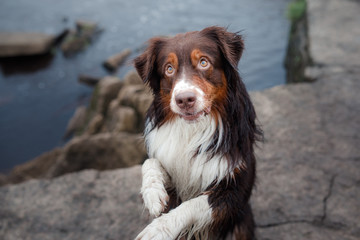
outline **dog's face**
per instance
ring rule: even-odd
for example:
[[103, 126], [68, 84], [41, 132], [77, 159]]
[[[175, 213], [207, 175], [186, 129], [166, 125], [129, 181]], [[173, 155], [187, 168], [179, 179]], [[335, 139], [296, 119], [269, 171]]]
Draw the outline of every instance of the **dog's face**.
[[149, 45], [145, 53], [135, 59], [135, 66], [145, 82], [149, 84], [158, 100], [167, 113], [167, 118], [172, 118], [178, 116], [190, 122], [195, 121], [202, 116], [216, 112], [220, 112], [219, 107], [223, 105], [227, 97], [228, 86], [227, 69], [231, 68], [233, 71], [236, 67], [242, 53], [243, 47], [243, 42], [240, 36], [236, 34], [228, 32], [223, 28], [217, 27], [210, 27], [198, 32], [191, 32], [177, 35], [171, 38], [155, 38], [150, 40]]

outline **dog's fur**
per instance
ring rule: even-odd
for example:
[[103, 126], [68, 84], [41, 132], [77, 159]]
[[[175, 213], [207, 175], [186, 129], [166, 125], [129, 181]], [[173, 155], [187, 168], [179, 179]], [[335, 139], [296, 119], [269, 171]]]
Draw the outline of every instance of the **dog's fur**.
[[145, 139], [150, 159], [146, 160], [142, 168], [143, 179], [141, 191], [145, 206], [155, 218], [135, 239], [175, 239], [183, 237], [199, 239], [223, 239], [231, 234], [233, 239], [254, 239], [254, 223], [249, 200], [255, 180], [255, 168], [254, 143], [261, 135], [261, 131], [255, 123], [256, 114], [245, 87], [237, 71], [237, 66], [243, 51], [244, 45], [242, 38], [238, 33], [231, 33], [220, 27], [209, 27], [199, 31], [179, 34], [171, 38], [154, 38], [149, 41], [149, 45], [144, 53], [135, 59], [135, 66], [143, 81], [149, 85], [154, 95], [154, 100], [148, 112], [145, 133]]

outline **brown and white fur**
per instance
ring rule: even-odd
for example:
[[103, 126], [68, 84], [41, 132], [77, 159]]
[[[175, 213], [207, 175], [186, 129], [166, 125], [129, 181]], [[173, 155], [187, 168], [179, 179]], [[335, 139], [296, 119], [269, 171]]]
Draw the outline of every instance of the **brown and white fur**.
[[222, 239], [231, 235], [231, 239], [254, 239], [254, 223], [249, 200], [255, 179], [255, 168], [254, 143], [261, 135], [261, 131], [255, 123], [256, 114], [245, 87], [237, 71], [237, 66], [244, 48], [242, 37], [237, 33], [232, 33], [221, 27], [209, 27], [199, 31], [179, 34], [171, 38], [152, 38], [144, 53], [135, 59], [135, 66], [142, 79], [150, 86], [154, 95], [154, 100], [148, 112], [145, 133], [145, 137], [149, 158], [144, 163], [142, 169], [143, 179], [141, 191], [145, 206], [155, 219], [137, 236], [136, 240], [161, 239], [179, 239], [183, 237], [199, 239]]

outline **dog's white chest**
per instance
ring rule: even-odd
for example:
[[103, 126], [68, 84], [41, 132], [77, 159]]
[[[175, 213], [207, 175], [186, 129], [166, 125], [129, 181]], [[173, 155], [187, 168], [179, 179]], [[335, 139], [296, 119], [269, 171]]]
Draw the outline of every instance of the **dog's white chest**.
[[215, 156], [211, 159], [208, 159], [208, 153], [205, 151], [212, 142], [214, 134], [216, 130], [216, 123], [208, 116], [203, 116], [200, 120], [195, 123], [189, 123], [179, 117], [173, 122], [165, 124], [159, 128], [152, 130], [146, 137], [146, 141], [148, 148], [148, 153], [151, 158], [155, 158], [159, 160], [164, 168], [168, 173], [177, 192], [183, 201], [192, 198], [202, 192], [212, 183], [216, 180], [222, 180], [228, 171], [228, 163], [220, 156]]

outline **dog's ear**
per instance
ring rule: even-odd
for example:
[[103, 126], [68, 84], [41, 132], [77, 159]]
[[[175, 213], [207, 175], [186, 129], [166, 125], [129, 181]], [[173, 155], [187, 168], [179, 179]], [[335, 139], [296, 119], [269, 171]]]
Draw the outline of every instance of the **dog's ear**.
[[149, 85], [155, 93], [159, 91], [160, 89], [160, 77], [157, 72], [157, 58], [160, 49], [164, 43], [164, 39], [160, 38], [153, 38], [149, 40], [149, 44], [144, 53], [136, 58], [135, 57], [134, 64], [136, 69], [140, 76], [144, 82], [144, 83]]
[[[244, 46], [244, 42], [240, 34], [228, 32], [225, 28], [217, 27], [208, 27], [201, 31], [208, 38], [216, 42], [222, 54], [225, 61], [224, 70], [227, 81], [228, 90], [227, 95], [226, 113], [223, 121], [227, 122], [225, 126], [231, 126], [231, 128], [225, 127], [223, 131], [228, 132], [223, 140], [224, 145], [221, 149], [232, 157], [233, 161], [232, 164], [235, 165], [240, 157], [246, 161], [254, 162], [253, 148], [253, 144], [256, 140], [260, 140], [262, 135], [261, 129], [255, 124], [256, 114], [245, 86], [241, 79], [237, 70], [237, 66], [243, 52]], [[233, 146], [238, 146], [238, 148], [234, 148]]]
[[226, 28], [214, 26], [203, 29], [201, 32], [208, 37], [217, 43], [225, 59], [226, 59], [233, 69], [237, 69], [237, 66], [240, 59], [242, 55], [244, 48], [244, 42], [242, 36], [237, 33], [227, 32]]

